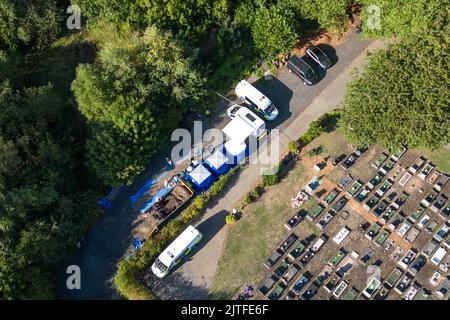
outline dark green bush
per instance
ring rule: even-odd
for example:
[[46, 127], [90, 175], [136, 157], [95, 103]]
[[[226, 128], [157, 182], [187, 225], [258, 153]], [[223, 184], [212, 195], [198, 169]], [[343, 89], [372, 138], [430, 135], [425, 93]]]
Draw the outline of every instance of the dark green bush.
[[277, 174], [267, 174], [262, 176], [262, 182], [264, 186], [272, 186], [278, 183], [279, 182], [279, 178]]

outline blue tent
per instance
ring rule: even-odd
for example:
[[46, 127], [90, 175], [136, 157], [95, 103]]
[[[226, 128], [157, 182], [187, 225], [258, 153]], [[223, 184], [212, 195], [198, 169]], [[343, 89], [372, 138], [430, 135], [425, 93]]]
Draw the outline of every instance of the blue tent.
[[228, 159], [228, 163], [232, 166], [234, 166], [241, 162], [246, 156], [247, 151], [248, 147], [245, 143], [237, 143], [232, 140], [230, 140], [224, 144], [223, 152], [226, 156]]
[[229, 163], [228, 159], [224, 154], [221, 149], [222, 148], [219, 148], [209, 157], [204, 161], [204, 165], [216, 176], [219, 176], [224, 174], [228, 171], [230, 166]]
[[200, 192], [204, 191], [210, 188], [210, 187], [214, 181], [214, 177], [203, 164], [200, 164], [195, 168], [188, 174], [187, 173], [186, 179], [192, 183], [195, 191]]

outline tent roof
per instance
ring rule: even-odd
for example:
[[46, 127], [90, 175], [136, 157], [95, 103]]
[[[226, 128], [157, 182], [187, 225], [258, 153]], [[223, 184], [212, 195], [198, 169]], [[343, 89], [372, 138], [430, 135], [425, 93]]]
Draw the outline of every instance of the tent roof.
[[246, 144], [241, 142], [242, 143], [237, 143], [236, 141], [232, 140], [229, 141], [224, 144], [224, 145], [227, 154], [233, 156], [239, 155], [243, 152], [244, 152], [246, 148]]
[[234, 119], [224, 128], [222, 130], [230, 139], [238, 143], [242, 143], [244, 141], [253, 133], [253, 129], [244, 121], [238, 117]]
[[227, 157], [219, 150], [216, 150], [211, 156], [206, 159], [207, 162], [213, 167], [217, 169], [218, 169], [228, 161]]
[[200, 164], [189, 173], [189, 176], [196, 182], [200, 185], [207, 179], [212, 175], [205, 167], [203, 164]]

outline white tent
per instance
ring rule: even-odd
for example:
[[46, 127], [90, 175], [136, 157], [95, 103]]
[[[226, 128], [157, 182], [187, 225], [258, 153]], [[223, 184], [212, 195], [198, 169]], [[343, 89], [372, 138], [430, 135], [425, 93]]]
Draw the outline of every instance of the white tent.
[[224, 128], [222, 130], [230, 139], [238, 144], [240, 144], [246, 140], [249, 136], [253, 134], [254, 130], [252, 130], [254, 129], [241, 119], [237, 117], [237, 118], [234, 119]]

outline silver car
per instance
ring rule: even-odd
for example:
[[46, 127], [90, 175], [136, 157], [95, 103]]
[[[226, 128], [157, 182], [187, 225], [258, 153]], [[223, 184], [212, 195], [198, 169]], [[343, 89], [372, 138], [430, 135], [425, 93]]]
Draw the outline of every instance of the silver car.
[[331, 61], [326, 55], [319, 47], [312, 45], [310, 45], [306, 50], [306, 54], [310, 57], [323, 69], [328, 69], [331, 65]]

